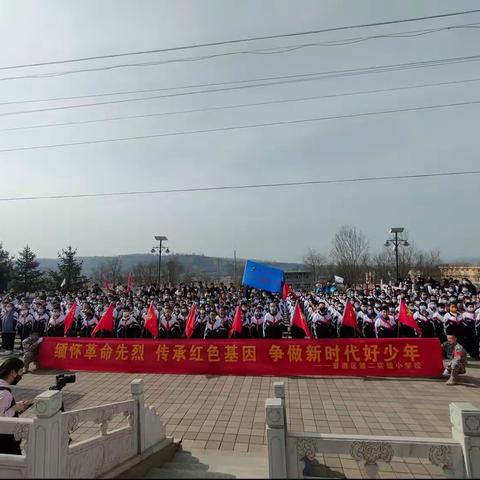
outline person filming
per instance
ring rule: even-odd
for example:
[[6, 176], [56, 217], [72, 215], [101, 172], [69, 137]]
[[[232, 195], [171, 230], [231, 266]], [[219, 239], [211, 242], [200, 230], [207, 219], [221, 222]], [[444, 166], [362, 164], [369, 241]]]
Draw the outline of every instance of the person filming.
[[[33, 402], [27, 400], [16, 402], [11, 390], [11, 386], [17, 385], [22, 378], [22, 374], [24, 366], [24, 362], [17, 358], [9, 358], [0, 365], [0, 417], [17, 417], [31, 406]], [[0, 454], [21, 455], [20, 441], [16, 441], [13, 434], [0, 434]]]

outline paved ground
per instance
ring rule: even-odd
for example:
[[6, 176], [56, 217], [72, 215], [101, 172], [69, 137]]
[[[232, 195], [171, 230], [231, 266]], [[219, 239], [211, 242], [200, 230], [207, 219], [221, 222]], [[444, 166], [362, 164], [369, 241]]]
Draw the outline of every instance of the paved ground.
[[[187, 440], [192, 447], [247, 452], [260, 452], [265, 450], [264, 402], [266, 398], [273, 396], [273, 382], [283, 380], [286, 385], [289, 428], [295, 431], [433, 437], [446, 437], [450, 436], [449, 403], [457, 401], [471, 402], [480, 406], [480, 363], [472, 363], [462, 385], [448, 387], [440, 380], [333, 378], [209, 377], [204, 376], [116, 374], [79, 372], [76, 383], [64, 389], [66, 409], [73, 409], [130, 399], [130, 382], [135, 378], [143, 378], [146, 386], [146, 402], [156, 407], [167, 427], [167, 434]], [[17, 398], [31, 397], [53, 385], [55, 372], [43, 371], [26, 375], [18, 389]]]

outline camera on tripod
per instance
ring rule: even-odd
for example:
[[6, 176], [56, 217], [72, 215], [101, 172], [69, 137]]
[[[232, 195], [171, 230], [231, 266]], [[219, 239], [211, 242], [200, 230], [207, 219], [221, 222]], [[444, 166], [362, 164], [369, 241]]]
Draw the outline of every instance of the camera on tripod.
[[48, 389], [50, 390], [61, 391], [68, 384], [77, 382], [76, 381], [76, 375], [74, 374], [60, 374], [56, 376], [56, 384]]

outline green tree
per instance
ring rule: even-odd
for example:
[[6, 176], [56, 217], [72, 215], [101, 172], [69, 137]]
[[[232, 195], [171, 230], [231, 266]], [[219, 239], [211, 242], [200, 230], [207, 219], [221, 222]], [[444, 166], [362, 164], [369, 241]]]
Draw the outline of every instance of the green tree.
[[36, 254], [32, 251], [28, 245], [19, 253], [19, 255], [14, 265], [13, 276], [11, 286], [16, 292], [23, 292], [25, 293], [34, 291], [41, 286], [43, 274], [39, 269], [39, 263], [36, 259]]
[[70, 245], [66, 249], [62, 249], [62, 252], [58, 254], [59, 259], [58, 270], [53, 276], [56, 276], [58, 282], [57, 289], [65, 279], [65, 283], [64, 287], [68, 292], [79, 290], [87, 281], [86, 277], [82, 275], [82, 270], [83, 262], [77, 259], [77, 249], [74, 250]]
[[10, 256], [9, 252], [4, 249], [2, 243], [0, 243], [0, 293], [6, 290], [13, 271], [13, 257]]

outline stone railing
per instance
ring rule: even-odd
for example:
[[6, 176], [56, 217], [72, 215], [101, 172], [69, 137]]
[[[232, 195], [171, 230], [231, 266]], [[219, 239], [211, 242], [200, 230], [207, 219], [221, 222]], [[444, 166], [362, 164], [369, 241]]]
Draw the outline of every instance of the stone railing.
[[274, 385], [275, 398], [266, 400], [266, 435], [270, 478], [302, 478], [307, 459], [313, 462], [317, 454], [348, 455], [362, 466], [369, 478], [376, 478], [378, 471], [377, 461], [390, 463], [393, 457], [428, 459], [432, 465], [440, 466], [447, 478], [480, 478], [480, 410], [467, 403], [454, 403], [450, 405], [450, 414], [452, 425], [452, 439], [347, 435], [291, 432], [287, 431], [287, 422], [284, 384], [279, 382]]
[[[36, 418], [28, 419], [12, 419], [0, 418], [0, 433], [13, 434], [17, 440], [22, 440], [22, 456], [0, 455], [0, 478], [94, 478], [121, 473], [123, 464], [127, 469], [162, 445], [171, 443], [171, 439], [166, 440], [165, 429], [154, 409], [144, 405], [144, 389], [143, 380], [134, 380], [131, 384], [132, 400], [62, 413], [62, 395], [60, 391], [47, 391], [36, 397], [34, 403]], [[94, 426], [89, 428], [82, 428], [86, 424]], [[80, 433], [79, 439], [73, 438]]]
[[31, 458], [32, 452], [32, 442], [30, 441], [33, 436], [33, 429], [34, 419], [4, 418], [0, 418], [0, 434], [13, 434], [16, 440], [24, 442], [24, 450], [21, 456], [8, 455], [0, 454], [0, 478], [29, 478], [29, 471], [27, 461], [27, 456]]

